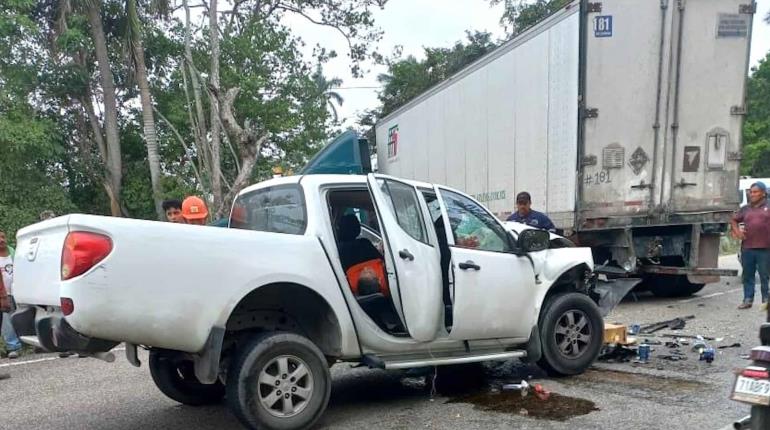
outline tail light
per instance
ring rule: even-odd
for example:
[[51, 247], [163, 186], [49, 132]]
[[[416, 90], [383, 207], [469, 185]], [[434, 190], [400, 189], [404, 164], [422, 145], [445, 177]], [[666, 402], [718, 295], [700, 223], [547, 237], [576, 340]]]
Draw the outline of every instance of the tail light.
[[69, 232], [64, 243], [61, 260], [61, 280], [67, 280], [83, 274], [104, 259], [112, 250], [112, 240], [107, 236], [96, 233], [79, 231]]
[[72, 314], [74, 311], [74, 303], [72, 299], [64, 297], [62, 297], [61, 299], [60, 297], [60, 302], [61, 308], [63, 315], [67, 316]]
[[750, 369], [745, 369], [741, 372], [742, 376], [758, 379], [770, 379], [770, 372], [764, 370], [752, 369], [748, 368]]

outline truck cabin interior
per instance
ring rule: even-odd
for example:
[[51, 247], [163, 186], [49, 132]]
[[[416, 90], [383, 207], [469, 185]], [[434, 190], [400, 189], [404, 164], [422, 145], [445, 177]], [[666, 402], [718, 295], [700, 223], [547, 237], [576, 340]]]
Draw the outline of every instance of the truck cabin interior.
[[[388, 280], [384, 246], [377, 216], [369, 191], [365, 188], [334, 189], [327, 194], [327, 201], [339, 256], [348, 284], [362, 310], [385, 332], [395, 336], [408, 336], [396, 310]], [[437, 231], [441, 253], [441, 266], [443, 275], [445, 314], [447, 329], [451, 328], [451, 302], [448, 277], [450, 255], [442, 220], [438, 211], [438, 216], [433, 218], [433, 224]], [[434, 193], [423, 194], [429, 203], [437, 201]]]

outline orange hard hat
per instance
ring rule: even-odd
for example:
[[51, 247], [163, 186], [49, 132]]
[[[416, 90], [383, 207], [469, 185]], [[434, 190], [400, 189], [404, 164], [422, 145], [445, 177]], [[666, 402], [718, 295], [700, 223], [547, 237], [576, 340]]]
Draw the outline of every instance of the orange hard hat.
[[182, 214], [185, 219], [202, 219], [208, 217], [208, 210], [206, 205], [204, 201], [200, 198], [196, 196], [190, 196], [185, 199], [182, 204]]

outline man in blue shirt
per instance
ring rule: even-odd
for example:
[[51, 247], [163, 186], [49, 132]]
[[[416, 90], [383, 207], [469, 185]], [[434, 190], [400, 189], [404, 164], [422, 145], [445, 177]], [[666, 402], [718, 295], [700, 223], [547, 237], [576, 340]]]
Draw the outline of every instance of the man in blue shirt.
[[513, 213], [508, 217], [507, 221], [512, 221], [522, 223], [533, 227], [550, 231], [555, 231], [556, 228], [552, 221], [543, 213], [531, 209], [531, 197], [529, 193], [525, 191], [519, 193], [516, 198], [517, 211]]

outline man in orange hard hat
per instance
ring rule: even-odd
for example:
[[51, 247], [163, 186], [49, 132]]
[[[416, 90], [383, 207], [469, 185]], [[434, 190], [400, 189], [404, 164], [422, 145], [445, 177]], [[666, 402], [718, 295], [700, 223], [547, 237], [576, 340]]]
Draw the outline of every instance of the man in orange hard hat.
[[189, 196], [182, 203], [182, 215], [188, 224], [201, 225], [206, 225], [208, 216], [208, 210], [204, 200], [196, 196]]

